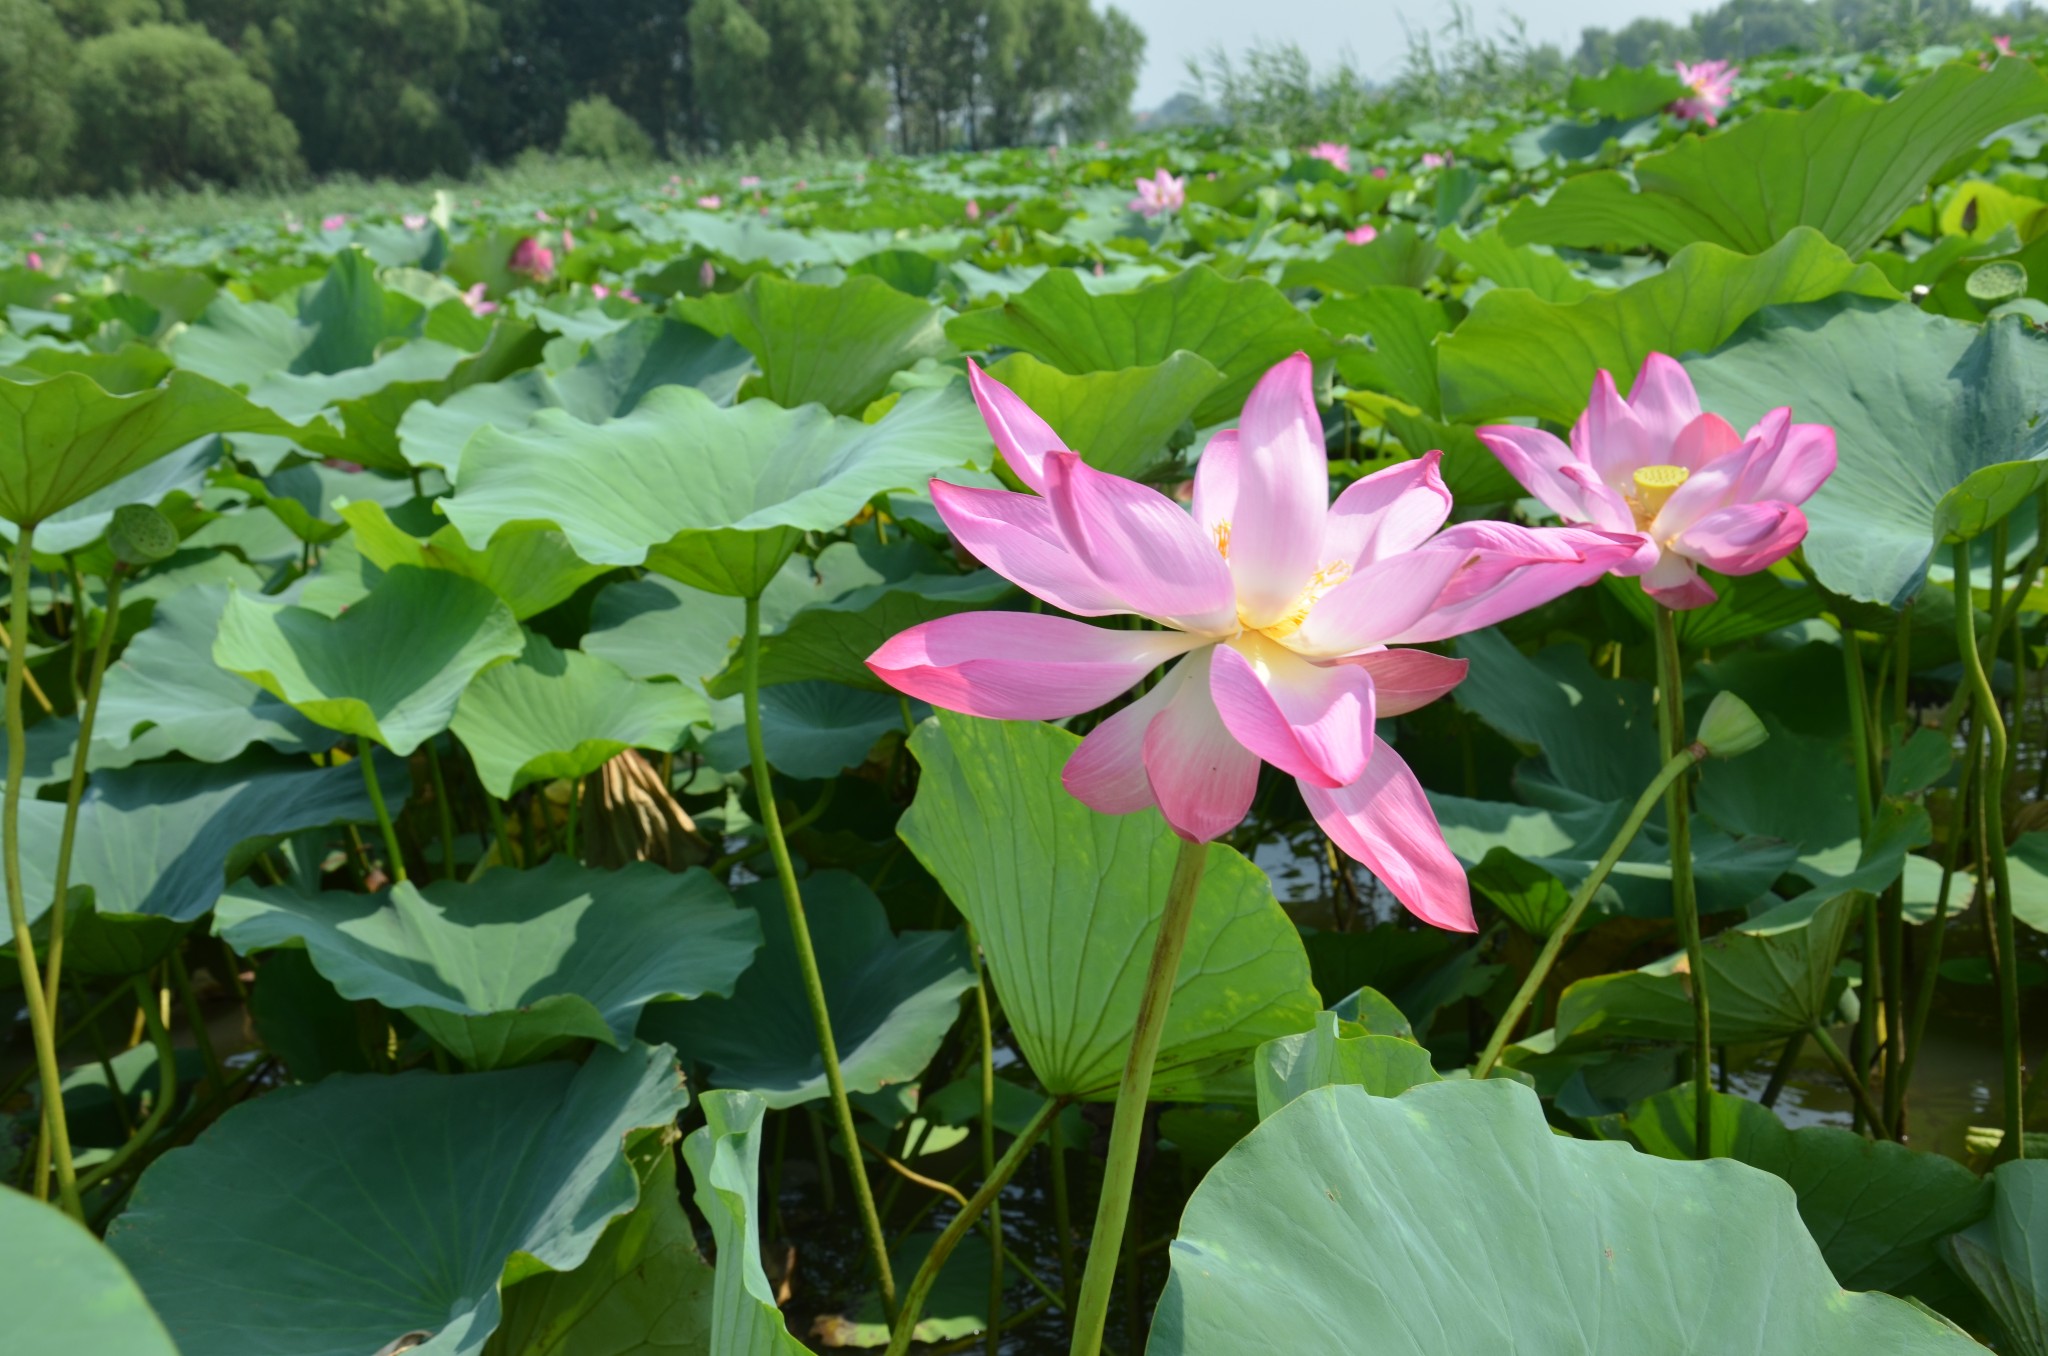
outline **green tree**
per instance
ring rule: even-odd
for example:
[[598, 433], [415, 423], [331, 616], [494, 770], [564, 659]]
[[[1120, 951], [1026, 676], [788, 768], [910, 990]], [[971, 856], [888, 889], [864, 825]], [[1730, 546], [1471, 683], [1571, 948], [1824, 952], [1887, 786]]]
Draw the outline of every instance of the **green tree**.
[[577, 101], [567, 110], [565, 131], [559, 147], [562, 154], [598, 160], [611, 164], [644, 163], [653, 156], [652, 141], [639, 124], [601, 93]]
[[271, 94], [229, 49], [198, 29], [162, 24], [145, 24], [114, 31], [78, 46], [73, 94], [78, 126], [74, 160], [78, 185], [89, 190], [133, 190], [214, 182], [232, 186], [277, 182], [303, 173], [297, 133], [279, 110]]
[[793, 142], [807, 138], [825, 142], [870, 138], [879, 120], [882, 101], [873, 83], [870, 33], [857, 0], [695, 0], [687, 22], [697, 115], [705, 138], [718, 146], [738, 147], [778, 137]]
[[64, 177], [76, 128], [69, 92], [74, 46], [44, 0], [0, 0], [0, 195], [23, 195], [54, 190]]

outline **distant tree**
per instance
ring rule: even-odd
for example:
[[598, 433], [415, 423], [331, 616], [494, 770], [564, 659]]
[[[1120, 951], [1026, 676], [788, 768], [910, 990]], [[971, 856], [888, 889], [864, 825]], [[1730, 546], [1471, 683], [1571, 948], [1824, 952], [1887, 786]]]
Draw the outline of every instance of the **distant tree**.
[[1087, 40], [1077, 55], [1061, 88], [1066, 100], [1059, 119], [1071, 134], [1082, 136], [1111, 134], [1125, 130], [1131, 121], [1130, 103], [1137, 85], [1146, 43], [1145, 33], [1129, 15], [1111, 5], [1088, 26]]
[[611, 164], [642, 164], [653, 157], [653, 144], [645, 130], [632, 118], [600, 93], [579, 100], [567, 109], [565, 130], [559, 148], [562, 154], [598, 160]]
[[161, 0], [51, 0], [51, 6], [67, 33], [79, 40], [103, 35], [121, 28], [184, 18], [177, 0], [172, 0], [172, 11], [167, 13]]
[[696, 0], [689, 11], [688, 32], [696, 116], [706, 138], [720, 147], [737, 147], [770, 140], [831, 142], [869, 139], [880, 118], [881, 98], [872, 81], [871, 36], [857, 0]]
[[74, 160], [78, 185], [89, 190], [132, 190], [213, 182], [234, 186], [282, 181], [303, 173], [297, 134], [267, 89], [234, 53], [199, 29], [162, 24], [143, 24], [96, 37], [78, 46], [73, 93], [78, 126]]
[[24, 195], [55, 190], [65, 178], [76, 122], [69, 94], [74, 46], [44, 0], [0, 0], [0, 195]]

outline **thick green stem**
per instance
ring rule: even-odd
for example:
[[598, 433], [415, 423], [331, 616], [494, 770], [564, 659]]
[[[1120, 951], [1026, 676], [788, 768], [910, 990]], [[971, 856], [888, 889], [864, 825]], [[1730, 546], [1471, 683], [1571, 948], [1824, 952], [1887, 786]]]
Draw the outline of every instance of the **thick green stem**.
[[[1859, 637], [1853, 625], [1841, 625], [1842, 648], [1856, 776], [1855, 785], [1860, 839], [1869, 841], [1874, 820], [1874, 801], [1868, 693]], [[1878, 1045], [1878, 1021], [1883, 1001], [1881, 939], [1876, 896], [1865, 895], [1862, 922], [1863, 955], [1862, 964], [1863, 988], [1853, 1052], [1860, 1066], [1866, 1067]]]
[[[5, 693], [5, 722], [8, 739], [6, 785], [0, 801], [0, 850], [15, 948], [32, 1035], [62, 1209], [82, 1223], [84, 1219], [68, 1135], [52, 1012], [46, 998], [29, 924], [21, 866], [20, 799], [25, 772], [27, 731], [22, 702], [27, 663], [33, 525], [20, 526], [13, 560]], [[37, 1198], [47, 1199], [47, 1181], [39, 1177], [32, 1187]]]
[[1954, 878], [1965, 832], [1976, 813], [1973, 800], [1975, 771], [1980, 761], [1984, 726], [1981, 721], [1972, 721], [1952, 808], [1943, 857], [1943, 868], [1934, 915], [1922, 933], [1926, 938], [1925, 956], [1921, 959], [1916, 992], [1899, 1073], [1901, 1097], [1909, 1089], [1933, 1003], [1943, 953]]
[[1864, 1080], [1824, 1026], [1817, 1023], [1808, 1029], [1813, 1039], [1849, 1087], [1858, 1105], [1878, 1138], [1888, 1138], [1889, 1134], [1884, 1121], [1882, 1112], [1873, 1099]]
[[432, 786], [435, 797], [439, 829], [443, 850], [442, 879], [457, 879], [456, 838], [452, 812], [441, 765], [434, 740], [429, 739], [425, 745]]
[[[2008, 1156], [2024, 1155], [2022, 1128], [2024, 1092], [2018, 993], [2018, 964], [2003, 820], [2003, 784], [2008, 751], [2006, 728], [1987, 675], [1975, 632], [1975, 614], [1965, 595], [1958, 598], [1958, 641], [1968, 681], [1974, 693], [1972, 705], [1986, 732], [1987, 747], [1980, 773], [1982, 819], [1989, 862], [1979, 864], [1980, 874], [1988, 869], [1994, 889], [1984, 896], [1991, 906], [1997, 956], [2002, 1043], [2005, 1150]], [[1953, 550], [1958, 579], [1967, 579], [1968, 546], [1960, 543]]]
[[1647, 787], [1601, 857], [1575, 893], [1562, 917], [1552, 928], [1533, 965], [1497, 1025], [1472, 1073], [1474, 1078], [1487, 1078], [1513, 1031], [1541, 989], [1562, 950], [1585, 911], [1657, 802], [1672, 784], [1700, 761], [1706, 751], [1695, 743], [1668, 761]]
[[[1696, 1156], [1703, 1159], [1712, 1156], [1712, 1044], [1707, 976], [1691, 864], [1689, 797], [1683, 776], [1668, 782], [1665, 798], [1674, 918], [1686, 953], [1694, 1008], [1693, 1078], [1696, 1097]], [[1682, 664], [1672, 611], [1660, 605], [1656, 610], [1659, 686], [1665, 759], [1669, 761], [1687, 749]]]
[[886, 1356], [902, 1356], [908, 1350], [922, 1307], [946, 1260], [1015, 1173], [1042, 1134], [1051, 1126], [1066, 1104], [1061, 1099], [1049, 1098], [1009, 1147], [978, 1190], [939, 1235], [905, 1291]]
[[[994, 1106], [995, 1081], [992, 1022], [985, 973], [977, 937], [970, 921], [967, 927], [967, 943], [973, 959], [976, 983], [974, 992], [980, 1051], [980, 1132], [984, 1181], [993, 1175], [997, 1157]], [[986, 1210], [992, 1255], [986, 1336], [988, 1356], [999, 1356], [1005, 1270], [1004, 1239], [1001, 1221], [1000, 1196], [992, 1197]]]
[[1208, 844], [1183, 840], [1175, 863], [1117, 1097], [1101, 1193], [1074, 1318], [1071, 1356], [1099, 1356], [1131, 1197], [1155, 1061], [1195, 901], [1208, 856]]
[[1056, 1129], [1049, 1144], [1051, 1190], [1053, 1194], [1054, 1223], [1056, 1231], [1056, 1249], [1060, 1270], [1060, 1285], [1063, 1309], [1071, 1309], [1077, 1279], [1074, 1266], [1072, 1224], [1066, 1150]]
[[[132, 983], [155, 1050], [159, 1074], [158, 1096], [147, 1117], [110, 1156], [89, 1170], [80, 1180], [81, 1189], [89, 1189], [108, 1179], [148, 1143], [164, 1123], [176, 1099], [177, 1089], [176, 1057], [169, 1032], [162, 1021], [154, 995], [146, 982], [139, 975]], [[118, 1106], [118, 1084], [110, 1081], [109, 1087], [116, 1092]]]
[[362, 768], [368, 795], [381, 831], [388, 859], [389, 873], [394, 881], [401, 882], [407, 880], [407, 873], [395, 830], [375, 769], [374, 751], [376, 746], [372, 740], [358, 737], [358, 760]]
[[781, 825], [763, 739], [760, 712], [760, 597], [756, 595], [746, 599], [743, 651], [744, 673], [744, 718], [759, 817], [773, 858], [824, 1067], [837, 1124], [848, 1150], [846, 1157], [856, 1199], [875, 1268], [885, 1315], [893, 1328], [896, 1324], [896, 1291], [886, 1245], [845, 1086], [825, 996], [796, 875]]

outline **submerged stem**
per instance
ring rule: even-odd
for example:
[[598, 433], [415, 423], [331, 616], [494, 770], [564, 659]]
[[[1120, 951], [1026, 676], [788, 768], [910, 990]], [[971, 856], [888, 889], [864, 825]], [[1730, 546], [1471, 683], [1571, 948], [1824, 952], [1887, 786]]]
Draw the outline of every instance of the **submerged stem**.
[[858, 1208], [876, 1271], [884, 1312], [892, 1328], [896, 1327], [896, 1290], [886, 1245], [844, 1083], [824, 991], [796, 875], [776, 806], [760, 718], [760, 598], [757, 593], [746, 600], [743, 646], [743, 692], [745, 725], [759, 816], [773, 858], [840, 1134], [849, 1150], [846, 1156]]
[[[1666, 785], [1665, 802], [1672, 880], [1673, 913], [1687, 957], [1694, 1011], [1693, 1079], [1696, 1097], [1696, 1157], [1711, 1157], [1712, 1129], [1712, 1053], [1710, 1014], [1706, 969], [1694, 887], [1690, 846], [1689, 799], [1683, 777], [1676, 777]], [[1656, 610], [1659, 684], [1664, 752], [1667, 761], [1678, 756], [1687, 747], [1681, 658], [1672, 610], [1659, 605]]]
[[1703, 758], [1705, 750], [1695, 743], [1668, 761], [1641, 795], [1602, 856], [1574, 894], [1564, 914], [1550, 932], [1533, 965], [1497, 1025], [1472, 1073], [1474, 1078], [1487, 1077], [1516, 1026], [1540, 990], [1577, 923], [1655, 805], [1673, 783]]
[[1118, 1093], [1099, 1203], [1075, 1313], [1070, 1356], [1099, 1355], [1129, 1208], [1154, 1065], [1196, 897], [1209, 854], [1207, 843], [1182, 840], [1170, 883]]

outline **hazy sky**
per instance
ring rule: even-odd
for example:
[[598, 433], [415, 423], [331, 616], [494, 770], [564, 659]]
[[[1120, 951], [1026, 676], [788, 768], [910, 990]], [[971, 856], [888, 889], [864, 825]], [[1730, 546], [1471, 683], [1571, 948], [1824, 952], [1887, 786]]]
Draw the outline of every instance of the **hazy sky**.
[[[1185, 62], [1219, 44], [1240, 53], [1258, 39], [1295, 42], [1320, 62], [1348, 48], [1360, 70], [1377, 79], [1394, 75], [1406, 50], [1402, 19], [1412, 27], [1440, 26], [1448, 15], [1448, 5], [1430, 0], [1109, 0], [1135, 19], [1148, 36], [1145, 63], [1133, 107], [1153, 108], [1185, 87]], [[1474, 17], [1483, 31], [1493, 31], [1511, 12], [1525, 19], [1531, 40], [1555, 42], [1568, 52], [1576, 48], [1580, 30], [1588, 26], [1618, 27], [1645, 14], [1677, 20], [1709, 5], [1713, 0], [1473, 0]]]

